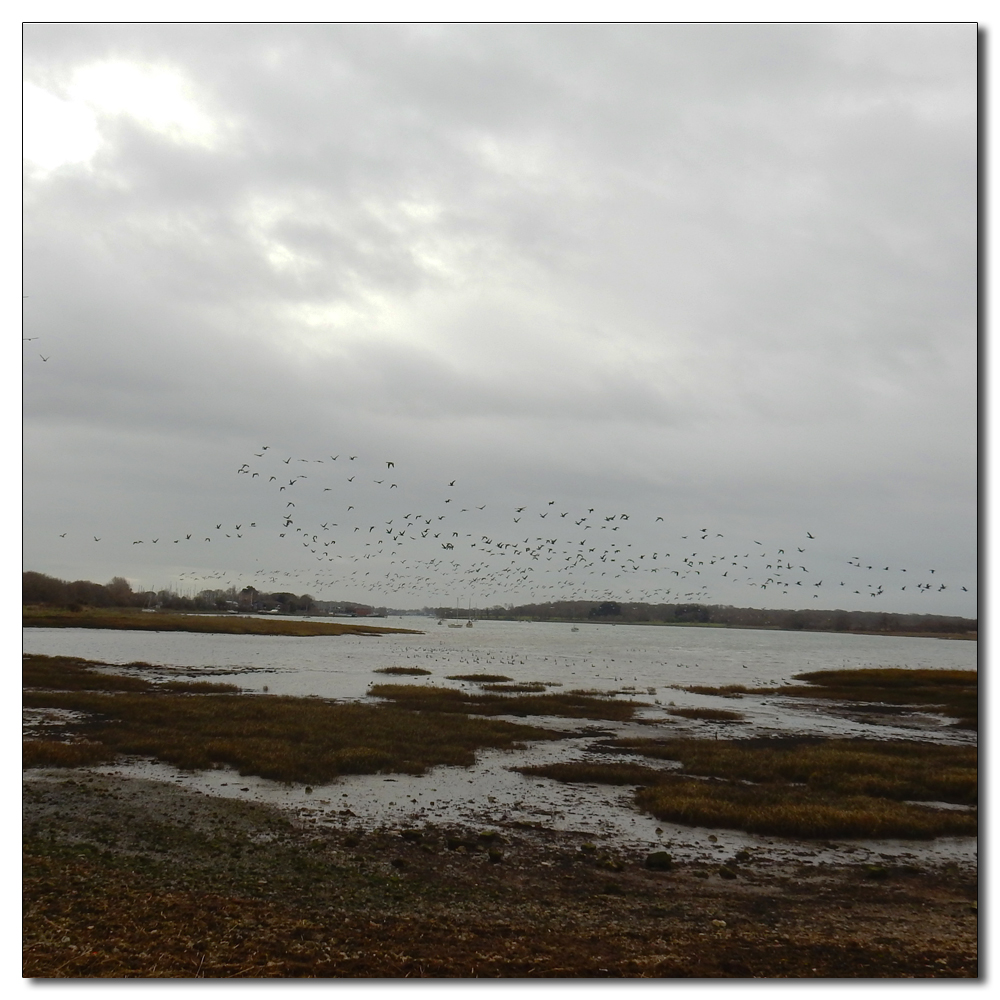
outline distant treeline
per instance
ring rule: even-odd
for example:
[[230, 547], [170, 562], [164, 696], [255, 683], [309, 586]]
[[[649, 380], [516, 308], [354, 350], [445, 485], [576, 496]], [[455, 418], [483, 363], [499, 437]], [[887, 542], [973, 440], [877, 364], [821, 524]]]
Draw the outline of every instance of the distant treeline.
[[[853, 632], [923, 633], [956, 634], [978, 633], [977, 619], [927, 614], [896, 614], [880, 612], [806, 609], [800, 610], [778, 610], [743, 608], [721, 605], [685, 604], [657, 604], [606, 602], [565, 601], [518, 606], [496, 607], [475, 611], [475, 617], [500, 620], [578, 621], [720, 625], [736, 627]], [[469, 618], [469, 609], [437, 608], [437, 615], [442, 618]]]
[[128, 581], [121, 577], [114, 577], [107, 585], [81, 580], [68, 582], [34, 571], [22, 573], [22, 600], [24, 605], [45, 606], [81, 610], [85, 608], [155, 608], [186, 611], [264, 611], [275, 610], [285, 614], [299, 614], [316, 613], [316, 602], [309, 594], [299, 595], [283, 592], [264, 595], [253, 588], [204, 590], [192, 597], [182, 596], [172, 591], [133, 591]]

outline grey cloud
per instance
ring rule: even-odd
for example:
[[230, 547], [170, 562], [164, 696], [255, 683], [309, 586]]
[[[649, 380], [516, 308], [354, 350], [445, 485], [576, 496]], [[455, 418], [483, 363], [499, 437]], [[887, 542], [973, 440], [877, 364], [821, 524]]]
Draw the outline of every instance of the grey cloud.
[[[28, 179], [26, 191], [26, 336], [38, 335], [53, 358], [41, 367], [25, 352], [26, 436], [39, 442], [31, 473], [50, 484], [63, 460], [57, 429], [86, 428], [93, 448], [110, 449], [123, 431], [150, 434], [150, 462], [171, 462], [165, 432], [199, 450], [213, 434], [200, 506], [236, 502], [207, 472], [232, 441], [237, 465], [253, 442], [273, 437], [311, 447], [347, 437], [378, 451], [403, 442], [424, 463], [473, 470], [501, 497], [514, 482], [551, 490], [617, 492], [653, 509], [669, 497], [694, 517], [700, 505], [734, 524], [774, 516], [774, 523], [852, 523], [871, 546], [890, 536], [901, 553], [955, 549], [958, 574], [974, 574], [975, 434], [975, 30], [969, 25], [276, 26], [35, 24], [26, 27], [26, 77], [66, 97], [76, 68], [108, 58], [176, 68], [218, 130], [215, 146], [177, 142], [118, 112], [97, 116], [104, 144], [92, 163]], [[55, 567], [54, 518], [97, 516], [82, 506], [28, 517], [32, 568]], [[170, 519], [195, 500], [169, 477], [143, 516]], [[142, 448], [124, 447], [118, 488], [145, 475]]]

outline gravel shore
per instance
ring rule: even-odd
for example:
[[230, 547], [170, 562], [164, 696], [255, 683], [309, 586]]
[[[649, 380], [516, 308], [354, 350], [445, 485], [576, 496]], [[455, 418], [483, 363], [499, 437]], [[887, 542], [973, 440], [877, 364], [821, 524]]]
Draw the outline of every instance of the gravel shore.
[[977, 976], [977, 883], [975, 871], [953, 866], [808, 863], [808, 859], [777, 861], [745, 852], [706, 864], [676, 861], [669, 870], [649, 869], [646, 854], [606, 851], [573, 834], [515, 825], [473, 830], [428, 826], [411, 830], [362, 828], [356, 818], [343, 817], [343, 826], [310, 824], [272, 807], [202, 794], [169, 783], [76, 770], [24, 771], [24, 976], [85, 978], [508, 977], [964, 978]]

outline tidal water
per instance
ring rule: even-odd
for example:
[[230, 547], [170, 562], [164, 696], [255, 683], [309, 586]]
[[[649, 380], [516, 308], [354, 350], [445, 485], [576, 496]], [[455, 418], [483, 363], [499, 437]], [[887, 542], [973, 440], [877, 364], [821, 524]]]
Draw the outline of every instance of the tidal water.
[[[420, 635], [286, 637], [31, 628], [24, 630], [24, 652], [78, 656], [111, 664], [146, 661], [156, 676], [204, 677], [205, 670], [248, 691], [366, 701], [370, 684], [381, 682], [448, 685], [473, 689], [473, 684], [448, 680], [447, 675], [487, 672], [554, 685], [553, 689], [615, 691], [648, 704], [631, 723], [541, 718], [520, 720], [573, 732], [570, 739], [533, 744], [516, 751], [482, 751], [471, 768], [439, 767], [422, 776], [351, 775], [313, 791], [224, 771], [183, 773], [164, 765], [141, 762], [108, 770], [169, 780], [213, 794], [243, 797], [293, 808], [308, 822], [356, 823], [367, 828], [428, 823], [487, 826], [515, 822], [535, 822], [613, 846], [643, 848], [666, 845], [677, 858], [694, 858], [747, 846], [774, 853], [835, 852], [752, 835], [673, 826], [639, 813], [631, 806], [632, 789], [592, 785], [565, 785], [512, 772], [511, 766], [573, 759], [608, 760], [594, 744], [610, 735], [698, 735], [706, 738], [791, 733], [909, 738], [971, 744], [977, 737], [926, 714], [907, 717], [890, 726], [849, 718], [830, 704], [750, 695], [737, 700], [687, 693], [678, 686], [740, 684], [748, 687], [781, 685], [803, 671], [861, 667], [915, 667], [937, 669], [977, 669], [977, 643], [966, 641], [799, 632], [649, 626], [476, 621], [472, 628], [450, 628], [424, 616], [385, 619], [387, 626], [422, 630]], [[973, 838], [941, 838], [925, 845], [909, 842], [847, 843], [841, 846], [855, 858], [868, 854], [975, 863], [976, 843]], [[701, 722], [668, 716], [671, 706], [729, 708], [744, 714], [739, 724]], [[374, 671], [391, 666], [420, 667], [432, 672], [426, 677], [387, 677]]]

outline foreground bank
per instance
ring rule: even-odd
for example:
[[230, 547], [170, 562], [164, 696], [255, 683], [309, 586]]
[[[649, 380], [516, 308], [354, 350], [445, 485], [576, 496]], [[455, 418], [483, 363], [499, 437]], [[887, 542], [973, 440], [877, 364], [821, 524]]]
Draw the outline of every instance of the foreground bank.
[[830, 866], [814, 861], [806, 844], [796, 860], [776, 861], [747, 851], [652, 869], [646, 854], [598, 850], [579, 836], [542, 829], [362, 829], [350, 815], [323, 827], [265, 806], [193, 793], [168, 784], [75, 770], [24, 772], [24, 976], [37, 977], [766, 977], [973, 977], [977, 975], [976, 873], [953, 866], [918, 866], [891, 861]]

